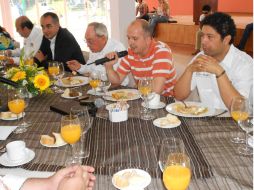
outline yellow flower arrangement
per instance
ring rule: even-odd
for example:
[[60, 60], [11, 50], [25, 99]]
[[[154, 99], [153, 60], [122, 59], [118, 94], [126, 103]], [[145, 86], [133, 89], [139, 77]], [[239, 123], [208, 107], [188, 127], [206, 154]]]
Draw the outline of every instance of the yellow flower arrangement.
[[50, 80], [47, 74], [44, 69], [43, 67], [38, 68], [37, 65], [29, 65], [19, 64], [21, 65], [17, 68], [18, 67], [14, 67], [8, 70], [7, 73], [6, 78], [7, 78], [18, 83], [21, 86], [26, 86], [27, 90], [34, 96], [35, 96], [44, 92], [51, 92], [50, 87], [49, 89], [50, 84]]

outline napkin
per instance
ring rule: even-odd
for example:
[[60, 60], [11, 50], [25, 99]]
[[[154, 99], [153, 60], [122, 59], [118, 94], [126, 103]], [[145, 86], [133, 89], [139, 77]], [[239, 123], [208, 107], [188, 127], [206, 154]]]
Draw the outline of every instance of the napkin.
[[6, 140], [7, 138], [12, 132], [13, 131], [18, 127], [16, 126], [0, 126], [0, 140]]

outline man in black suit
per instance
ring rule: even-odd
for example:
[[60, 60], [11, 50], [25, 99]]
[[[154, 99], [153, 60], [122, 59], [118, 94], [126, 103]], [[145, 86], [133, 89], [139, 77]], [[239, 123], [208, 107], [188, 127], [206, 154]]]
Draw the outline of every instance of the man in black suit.
[[43, 33], [43, 39], [40, 48], [35, 57], [35, 62], [39, 65], [37, 66], [42, 66], [46, 68], [48, 67], [48, 61], [54, 60], [55, 61], [63, 62], [66, 71], [70, 71], [71, 70], [67, 67], [66, 62], [72, 60], [78, 60], [81, 64], [85, 64], [85, 62], [81, 49], [79, 45], [72, 34], [66, 29], [61, 27], [59, 23], [59, 19], [57, 15], [56, 14], [51, 12], [47, 12], [41, 16], [41, 20], [40, 20]]

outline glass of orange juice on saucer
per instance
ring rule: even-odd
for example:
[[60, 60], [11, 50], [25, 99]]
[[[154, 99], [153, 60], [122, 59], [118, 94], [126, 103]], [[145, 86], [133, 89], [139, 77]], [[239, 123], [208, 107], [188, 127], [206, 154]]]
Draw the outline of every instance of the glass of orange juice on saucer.
[[[8, 107], [11, 113], [16, 114], [18, 122], [19, 124], [19, 119], [22, 117], [25, 118], [24, 117], [24, 110], [26, 106], [27, 97], [25, 93], [24, 95], [24, 91], [23, 88], [19, 88], [15, 89], [13, 88], [8, 90]], [[20, 123], [19, 125], [14, 132], [15, 133], [23, 133], [27, 131], [27, 128], [25, 127], [21, 124]], [[22, 114], [22, 116], [21, 116], [20, 114]]]
[[163, 175], [163, 180], [165, 187], [169, 190], [186, 190], [190, 182], [191, 176], [190, 160], [188, 156], [185, 154], [184, 145], [182, 140], [178, 138], [173, 137], [171, 138], [167, 138], [162, 140], [161, 149], [160, 147], [159, 164], [161, 171], [162, 169]]
[[100, 85], [101, 81], [100, 76], [100, 72], [98, 71], [93, 71], [90, 73], [89, 80], [89, 84], [92, 88], [94, 91], [94, 95], [96, 95], [96, 88]]
[[73, 145], [79, 141], [81, 136], [81, 127], [79, 119], [76, 115], [65, 115], [67, 116], [62, 116], [61, 121], [61, 135], [65, 142], [69, 143], [71, 148], [71, 155], [66, 161], [66, 166], [74, 164], [77, 164], [77, 160], [74, 156], [74, 150]]

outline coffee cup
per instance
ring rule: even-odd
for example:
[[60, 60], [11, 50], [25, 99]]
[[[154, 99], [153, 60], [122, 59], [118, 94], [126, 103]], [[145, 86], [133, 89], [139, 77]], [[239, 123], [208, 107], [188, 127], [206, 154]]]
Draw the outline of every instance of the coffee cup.
[[154, 93], [152, 98], [153, 99], [149, 100], [149, 106], [158, 106], [160, 102], [160, 95], [156, 93]]
[[23, 160], [26, 156], [26, 145], [24, 141], [13, 141], [9, 143], [6, 146], [7, 154], [7, 158], [8, 156], [9, 160], [13, 162]]

